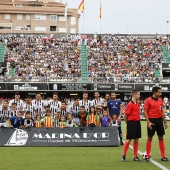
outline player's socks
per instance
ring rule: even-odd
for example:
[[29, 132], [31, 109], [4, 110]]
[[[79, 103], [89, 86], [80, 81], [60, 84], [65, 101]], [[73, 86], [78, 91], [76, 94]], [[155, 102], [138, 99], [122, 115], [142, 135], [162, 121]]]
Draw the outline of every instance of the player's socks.
[[138, 150], [138, 142], [134, 142], [133, 146], [134, 154], [134, 158], [138, 157], [137, 156]]
[[151, 141], [147, 140], [146, 146], [146, 150], [147, 158], [150, 158], [151, 145], [152, 144]]
[[123, 155], [127, 156], [126, 155], [127, 151], [129, 147], [130, 141], [128, 142], [127, 140], [124, 144]]
[[161, 154], [161, 157], [164, 158], [165, 156], [165, 150], [164, 141], [159, 141], [159, 146]]

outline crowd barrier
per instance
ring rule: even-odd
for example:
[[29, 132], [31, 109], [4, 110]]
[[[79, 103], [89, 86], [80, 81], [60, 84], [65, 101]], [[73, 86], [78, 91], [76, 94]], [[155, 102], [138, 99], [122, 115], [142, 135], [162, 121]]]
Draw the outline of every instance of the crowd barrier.
[[20, 129], [4, 128], [0, 128], [0, 146], [14, 146], [12, 147], [19, 146], [118, 146], [118, 136], [117, 127], [97, 127], [91, 128], [85, 127], [87, 128], [52, 128], [48, 129], [44, 128], [38, 128]]

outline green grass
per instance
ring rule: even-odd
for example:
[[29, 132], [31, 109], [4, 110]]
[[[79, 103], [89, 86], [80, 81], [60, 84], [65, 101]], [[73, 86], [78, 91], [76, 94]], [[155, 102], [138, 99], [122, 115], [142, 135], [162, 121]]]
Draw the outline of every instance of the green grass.
[[[63, 170], [71, 170], [75, 169], [82, 170], [112, 170], [110, 169], [119, 170], [127, 170], [131, 169], [144, 170], [155, 170], [160, 169], [150, 162], [133, 162], [133, 150], [129, 148], [127, 155], [127, 162], [120, 162], [121, 159], [123, 146], [118, 147], [11, 147], [0, 147], [0, 169], [3, 170], [54, 170], [58, 169]], [[158, 141], [156, 135], [153, 140], [152, 151], [151, 151], [153, 159], [161, 164], [170, 170], [170, 162], [160, 162], [160, 155]], [[143, 152], [145, 151], [146, 133], [146, 122], [142, 122], [142, 133], [143, 137], [140, 141], [139, 150]], [[165, 142], [167, 156], [170, 160], [170, 147], [169, 142], [170, 138], [170, 129], [166, 129]], [[125, 125], [123, 121], [123, 130], [125, 133]]]

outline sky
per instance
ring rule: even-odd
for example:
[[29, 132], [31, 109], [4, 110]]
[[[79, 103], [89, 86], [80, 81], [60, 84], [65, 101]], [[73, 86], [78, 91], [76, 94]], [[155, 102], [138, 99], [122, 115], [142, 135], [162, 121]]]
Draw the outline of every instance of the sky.
[[[165, 34], [170, 33], [170, 0], [85, 0], [84, 21], [84, 33], [112, 33], [114, 34], [118, 33], [124, 34], [130, 34], [134, 33], [147, 34], [163, 33]], [[67, 0], [68, 8], [78, 8], [78, 7], [82, 0]], [[79, 23], [79, 33], [83, 33], [83, 15], [80, 16]], [[100, 5], [100, 1], [102, 4], [102, 18], [101, 21], [99, 17]], [[63, 3], [66, 3], [66, 0], [63, 0]], [[82, 13], [79, 11], [80, 15]], [[169, 21], [169, 23], [166, 22]], [[60, 0], [55, 0], [58, 1]], [[100, 26], [101, 23], [101, 28]]]

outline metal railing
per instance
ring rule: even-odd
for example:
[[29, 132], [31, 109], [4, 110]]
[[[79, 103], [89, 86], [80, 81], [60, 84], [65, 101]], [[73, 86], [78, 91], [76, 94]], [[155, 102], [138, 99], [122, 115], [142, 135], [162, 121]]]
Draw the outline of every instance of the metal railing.
[[[123, 77], [89, 77], [87, 83], [170, 83], [170, 77], [163, 77], [165, 78], [157, 77], [129, 77], [131, 78]], [[57, 78], [43, 77], [39, 77], [33, 78], [27, 77], [23, 78], [15, 76], [12, 77], [8, 76], [1, 76], [0, 78], [0, 82], [50, 82], [63, 83], [67, 82], [68, 83], [80, 83], [82, 82], [82, 78], [80, 77], [65, 77]]]

